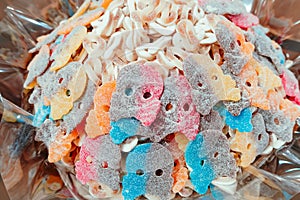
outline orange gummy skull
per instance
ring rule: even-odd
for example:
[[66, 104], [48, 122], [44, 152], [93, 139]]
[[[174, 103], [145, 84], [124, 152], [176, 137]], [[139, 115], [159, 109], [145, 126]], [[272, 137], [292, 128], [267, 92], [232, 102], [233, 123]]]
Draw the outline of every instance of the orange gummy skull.
[[70, 152], [72, 145], [72, 141], [77, 138], [78, 133], [76, 129], [75, 129], [69, 134], [67, 135], [66, 136], [64, 131], [59, 132], [56, 136], [55, 141], [50, 144], [49, 147], [49, 154], [48, 158], [49, 162], [54, 163], [52, 162], [57, 162]]

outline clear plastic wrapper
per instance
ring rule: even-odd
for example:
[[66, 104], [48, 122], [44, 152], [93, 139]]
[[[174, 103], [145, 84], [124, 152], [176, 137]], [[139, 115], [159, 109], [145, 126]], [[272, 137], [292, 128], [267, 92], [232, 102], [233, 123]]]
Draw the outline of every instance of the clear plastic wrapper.
[[[18, 105], [32, 114], [33, 108], [27, 103], [28, 95], [22, 88], [24, 80], [25, 68], [32, 55], [26, 52], [35, 45], [36, 38], [40, 35], [46, 34], [62, 20], [72, 15], [81, 2], [77, 1], [50, 1], [37, 1], [28, 5], [21, 0], [9, 2], [0, 23], [1, 29], [0, 37], [1, 42], [0, 49], [0, 94], [14, 104], [10, 104], [0, 96], [1, 105], [0, 144], [0, 172], [10, 199], [64, 199], [68, 198], [83, 199], [93, 198], [89, 195], [88, 187], [81, 184], [75, 177], [75, 172], [61, 163], [52, 164], [47, 162], [47, 149], [44, 144], [34, 141], [34, 127], [30, 125], [30, 115], [17, 108]], [[299, 125], [294, 128], [294, 137], [293, 141], [265, 156], [261, 156], [249, 167], [238, 173], [238, 182], [236, 194], [232, 194], [216, 189], [216, 193], [223, 199], [296, 199], [300, 192], [300, 148]], [[243, 0], [247, 8], [259, 16], [261, 23], [269, 28], [274, 39], [279, 38], [285, 48], [285, 41], [292, 41], [286, 50], [287, 56], [294, 61], [290, 68], [296, 75], [300, 82], [300, 66], [297, 58], [299, 54], [294, 46], [300, 41], [298, 20], [300, 15], [296, 12], [290, 12], [281, 13], [279, 0], [271, 2], [260, 0], [249, 1]], [[198, 197], [193, 195], [189, 198], [198, 199], [215, 199], [210, 195]], [[299, 4], [298, 1], [290, 1], [287, 9], [294, 10], [289, 6]]]

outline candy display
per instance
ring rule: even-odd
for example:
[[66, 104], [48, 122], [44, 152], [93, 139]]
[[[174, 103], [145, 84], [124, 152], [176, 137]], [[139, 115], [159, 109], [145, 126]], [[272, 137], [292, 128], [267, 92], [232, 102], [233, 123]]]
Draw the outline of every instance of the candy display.
[[155, 0], [151, 1], [131, 0], [118, 0], [98, 2], [86, 0], [72, 17], [63, 21], [49, 34], [39, 38], [36, 46], [29, 51], [35, 55], [28, 66], [28, 75], [23, 87], [32, 93], [28, 102], [34, 105], [33, 125], [38, 128], [34, 140], [44, 142], [48, 149], [48, 162], [62, 164], [74, 173], [78, 182], [88, 188], [90, 198], [105, 198], [130, 200], [142, 197], [149, 199], [173, 199], [179, 197], [197, 197], [210, 194], [217, 199], [222, 199], [225, 193], [235, 194], [238, 173], [247, 168], [261, 155], [265, 155], [292, 141], [295, 122], [300, 115], [300, 93], [297, 80], [285, 64], [285, 58], [279, 46], [266, 35], [266, 30], [259, 25], [257, 17], [247, 12], [242, 3], [237, 0], [193, 0], [181, 1]]

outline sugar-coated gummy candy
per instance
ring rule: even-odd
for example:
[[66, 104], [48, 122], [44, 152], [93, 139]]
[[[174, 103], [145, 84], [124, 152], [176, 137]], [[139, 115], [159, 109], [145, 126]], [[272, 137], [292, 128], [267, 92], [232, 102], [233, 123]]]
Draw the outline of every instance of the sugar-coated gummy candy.
[[259, 24], [259, 20], [258, 17], [250, 13], [241, 13], [243, 14], [233, 15], [229, 15], [228, 17], [234, 24], [243, 29], [247, 29], [255, 25]]
[[113, 81], [105, 83], [98, 88], [97, 89], [94, 96], [94, 109], [90, 110], [87, 118], [86, 119], [85, 131], [89, 137], [94, 138], [101, 135], [108, 134], [110, 130], [110, 119], [109, 115], [110, 103], [113, 91], [115, 90], [115, 81]]
[[[69, 64], [68, 63], [68, 68], [67, 67], [61, 70], [57, 73], [57, 78], [58, 84], [60, 84], [61, 89], [59, 89], [57, 93], [49, 100], [51, 105], [51, 110], [50, 117], [55, 120], [60, 119], [70, 111], [73, 107], [73, 103], [79, 99], [82, 95], [84, 92], [86, 88], [87, 78], [86, 74], [82, 66], [79, 62], [74, 62]], [[73, 74], [67, 74], [70, 73], [66, 70], [71, 66], [76, 67], [77, 67], [77, 71], [73, 69]]]
[[212, 13], [220, 15], [228, 14], [235, 15], [245, 13], [247, 12], [242, 2], [237, 0], [232, 0], [234, 1], [228, 0], [198, 0], [199, 4], [204, 10], [204, 11], [208, 13]]
[[154, 197], [160, 199], [168, 199], [170, 198], [172, 183], [173, 185], [173, 179], [171, 175], [173, 167], [173, 162], [172, 156], [168, 149], [157, 143], [146, 143], [136, 146], [128, 155], [126, 159], [126, 174], [123, 178], [123, 187], [122, 194], [125, 200], [135, 199], [137, 197], [143, 195], [147, 197]]
[[63, 116], [63, 122], [66, 127], [66, 129], [67, 133], [71, 132], [83, 119], [88, 113], [91, 107], [93, 102], [93, 98], [90, 98], [94, 96], [96, 90], [96, 86], [94, 85], [92, 81], [89, 80], [87, 84], [86, 88], [83, 95], [75, 102], [72, 109], [67, 115]]
[[273, 64], [275, 64], [277, 69], [281, 69], [280, 65], [284, 64], [285, 60], [285, 58], [282, 52], [282, 50], [279, 45], [275, 47], [272, 42], [272, 41], [266, 34], [267, 31], [262, 27], [259, 25], [252, 27], [253, 33], [256, 36], [252, 38], [254, 39], [254, 41], [250, 41], [255, 45], [255, 51], [260, 55], [271, 59]]
[[47, 106], [44, 105], [40, 106], [37, 110], [37, 111], [34, 116], [33, 121], [33, 126], [38, 127], [40, 127], [47, 118], [49, 116], [51, 108], [49, 107], [51, 106]]
[[175, 160], [174, 161], [174, 165], [175, 165], [173, 169], [172, 176], [174, 180], [173, 187], [172, 185], [172, 190], [174, 193], [178, 193], [179, 192], [185, 187], [186, 183], [187, 182], [189, 178], [188, 174], [188, 170], [185, 165], [185, 161], [183, 155], [182, 156]]
[[180, 75], [172, 75], [166, 78], [164, 84], [164, 91], [161, 97], [161, 108], [153, 124], [149, 128], [153, 133], [151, 140], [158, 142], [162, 140], [166, 136], [171, 133], [178, 132], [184, 133], [189, 140], [194, 139], [198, 131], [200, 115], [196, 110], [196, 108], [192, 100], [191, 92], [191, 88], [188, 81], [184, 76]]
[[96, 115], [96, 112], [93, 108], [89, 113], [86, 119], [85, 130], [86, 133], [88, 137], [93, 138], [105, 134], [102, 131], [101, 127], [99, 125], [98, 119]]
[[279, 106], [280, 110], [283, 111], [284, 114], [292, 121], [296, 121], [300, 116], [300, 107], [291, 101], [287, 99], [282, 99]]
[[271, 90], [282, 86], [282, 84], [280, 78], [281, 77], [276, 76], [276, 75], [271, 69], [266, 66], [263, 65], [256, 60], [252, 60], [253, 65], [257, 74], [258, 79], [258, 83], [259, 85], [264, 91], [266, 93]]
[[54, 120], [56, 120], [61, 119], [64, 115], [68, 114], [73, 107], [73, 101], [71, 97], [70, 98], [69, 90], [67, 89], [60, 89], [53, 97], [50, 104], [51, 106], [50, 118]]
[[223, 101], [224, 106], [225, 106], [228, 111], [229, 112], [234, 116], [238, 116], [242, 110], [250, 106], [250, 101], [246, 91], [243, 91], [241, 94], [241, 99], [238, 101]]
[[224, 75], [222, 71], [219, 66], [215, 64], [208, 55], [192, 55], [188, 57], [184, 60], [183, 67], [184, 72], [192, 88], [192, 98], [198, 112], [203, 115], [207, 115], [215, 104], [221, 100], [232, 100], [237, 101], [241, 98], [240, 93], [240, 89], [235, 87], [237, 83], [228, 75]]
[[137, 134], [138, 130], [141, 125], [139, 121], [137, 119], [133, 118], [122, 118], [124, 119], [120, 119], [117, 121], [116, 122], [112, 121], [111, 124], [110, 136], [115, 144], [120, 144], [125, 140], [128, 138]]
[[263, 152], [269, 144], [269, 135], [266, 131], [265, 123], [263, 117], [260, 113], [256, 113], [252, 118], [253, 129], [252, 131], [254, 139], [254, 144], [256, 147], [256, 151], [258, 155], [262, 153], [264, 153]]
[[[233, 157], [230, 153], [229, 144], [225, 135], [221, 131], [217, 130], [208, 130], [199, 133], [194, 141], [190, 141], [187, 147], [185, 154], [186, 163], [189, 168], [191, 181], [195, 187], [195, 189], [198, 193], [202, 194], [206, 193], [207, 189], [213, 179], [225, 176], [234, 178], [236, 175], [236, 165], [235, 161]], [[225, 170], [223, 167], [224, 165], [227, 166]]]
[[[258, 64], [255, 59], [251, 58], [247, 64], [244, 67], [238, 76], [240, 79], [240, 84], [241, 86], [244, 90], [249, 98], [251, 106], [258, 107], [262, 109], [266, 110], [270, 109], [269, 101], [268, 101], [266, 93], [259, 85], [259, 79], [257, 75], [259, 73], [255, 70], [258, 66]], [[276, 80], [277, 79], [273, 80], [276, 81]]]
[[116, 121], [122, 118], [129, 118], [134, 117], [140, 121], [143, 125], [148, 126], [152, 124], [156, 117], [160, 109], [160, 98], [163, 91], [163, 81], [159, 73], [152, 67], [145, 65], [137, 63], [128, 65], [122, 68], [118, 75], [116, 86], [116, 90], [113, 94], [111, 102], [110, 115], [111, 121]]
[[215, 178], [215, 175], [212, 167], [208, 161], [208, 158], [207, 153], [205, 148], [203, 135], [200, 132], [196, 137], [196, 139], [190, 142], [187, 147], [185, 154], [185, 157], [186, 163], [190, 171], [190, 178], [196, 192], [200, 193], [201, 194], [205, 194], [207, 191], [208, 187], [213, 179]]
[[[201, 132], [204, 138], [204, 143], [209, 161], [210, 162], [215, 174], [216, 178], [221, 177], [227, 177], [236, 178], [236, 163], [233, 157], [230, 152], [229, 142], [228, 141], [225, 135], [219, 130], [209, 130]], [[228, 166], [227, 168], [223, 168], [224, 165]]]
[[59, 131], [56, 135], [54, 141], [51, 142], [49, 146], [49, 150], [48, 161], [51, 163], [57, 162], [59, 161], [70, 152], [72, 145], [73, 140], [77, 139], [78, 133], [75, 128], [70, 134], [66, 134], [64, 130]]
[[68, 21], [68, 23], [64, 23], [59, 26], [57, 32], [59, 35], [64, 34], [72, 33], [73, 30], [77, 27], [85, 26], [90, 24], [90, 23], [98, 18], [103, 14], [104, 10], [103, 8], [97, 8], [93, 10], [82, 14], [82, 15], [77, 17], [71, 18]]
[[81, 45], [84, 38], [87, 33], [87, 28], [83, 26], [77, 26], [67, 35], [63, 43], [58, 44], [54, 51], [51, 55], [50, 60], [53, 61], [50, 69], [53, 71], [60, 69], [66, 65], [71, 57], [71, 56], [80, 46]]
[[293, 138], [293, 129], [295, 122], [290, 120], [290, 118], [284, 114], [284, 112], [280, 110], [278, 111], [271, 110], [269, 111], [263, 110], [259, 110], [264, 119], [266, 127], [266, 130], [275, 134], [278, 138], [279, 139], [283, 140], [281, 141], [290, 142]]
[[39, 52], [33, 59], [28, 66], [28, 68], [27, 68], [29, 72], [26, 79], [24, 83], [24, 87], [26, 88], [30, 87], [30, 84], [34, 81], [36, 77], [40, 75], [47, 69], [49, 61], [50, 55], [50, 51], [48, 46], [46, 45], [44, 45]]
[[222, 130], [225, 125], [225, 123], [224, 121], [218, 112], [214, 110], [210, 110], [212, 111], [207, 115], [201, 116], [200, 122], [201, 126], [200, 129], [201, 131], [208, 130]]
[[235, 75], [238, 75], [249, 60], [252, 54], [254, 48], [252, 44], [250, 42], [246, 42], [243, 34], [240, 29], [239, 29], [230, 22], [225, 20], [222, 20], [216, 25], [215, 32], [218, 41], [220, 45], [224, 50], [224, 58], [225, 62], [224, 62], [222, 67], [230, 69], [230, 72]]
[[252, 114], [250, 107], [243, 109], [240, 114], [241, 115], [235, 116], [233, 115], [223, 108], [219, 111], [221, 115], [225, 117], [225, 123], [232, 129], [236, 129], [241, 132], [251, 132], [253, 128], [253, 126], [251, 122]]
[[292, 101], [293, 99], [299, 106], [300, 104], [300, 94], [298, 82], [297, 78], [295, 76], [290, 70], [286, 69], [282, 71], [281, 78], [283, 86], [287, 96], [292, 97]]
[[46, 119], [42, 125], [37, 130], [37, 134], [36, 132], [35, 139], [36, 141], [40, 141], [44, 142], [48, 147], [50, 143], [50, 142], [54, 140], [56, 136], [56, 134], [60, 131], [62, 131], [63, 127], [61, 126], [57, 126], [55, 122], [49, 119]]
[[49, 99], [50, 99], [55, 95], [57, 91], [66, 87], [70, 82], [73, 77], [75, 77], [78, 70], [81, 66], [82, 65], [78, 62], [69, 62], [64, 68], [60, 70], [56, 73], [52, 72], [48, 69], [45, 73], [37, 78], [37, 82], [43, 89], [41, 94]]
[[77, 162], [75, 164], [76, 177], [84, 184], [91, 180], [95, 181], [101, 185], [101, 183], [106, 185], [113, 190], [120, 190], [120, 171], [119, 173], [121, 158], [121, 152], [119, 146], [113, 143], [108, 135], [104, 135], [96, 138], [86, 138], [81, 148], [80, 153], [80, 160]]
[[269, 134], [265, 131], [265, 127], [264, 120], [261, 114], [258, 113], [253, 116], [252, 121], [254, 127], [252, 132], [241, 132], [237, 131], [235, 135], [231, 141], [231, 149], [241, 154], [240, 159], [241, 160], [237, 162], [239, 166], [245, 167], [249, 166], [255, 159], [257, 155], [259, 155], [265, 150], [269, 143]]
[[189, 178], [188, 174], [188, 170], [186, 166], [185, 167], [185, 162], [184, 155], [185, 147], [189, 141], [184, 134], [183, 134], [179, 132], [174, 134], [170, 135], [165, 138], [166, 143], [165, 141], [164, 145], [171, 153], [173, 157], [174, 163], [174, 165], [172, 173], [173, 180], [174, 180], [172, 188], [173, 193], [177, 193], [181, 191], [186, 185], [187, 182]]
[[28, 103], [33, 104], [39, 104], [37, 103], [41, 102], [42, 95], [42, 91], [41, 87], [37, 86], [35, 86], [28, 100]]

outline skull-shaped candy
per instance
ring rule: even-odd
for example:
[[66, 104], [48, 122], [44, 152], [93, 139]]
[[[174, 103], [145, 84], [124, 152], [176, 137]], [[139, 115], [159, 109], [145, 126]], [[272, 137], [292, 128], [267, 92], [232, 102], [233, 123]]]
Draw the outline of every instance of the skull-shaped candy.
[[174, 75], [166, 78], [164, 85], [165, 86], [163, 94], [161, 98], [162, 106], [157, 118], [154, 122], [150, 127], [151, 131], [153, 132], [153, 136], [150, 138], [157, 143], [167, 135], [171, 133], [178, 132], [182, 132], [190, 140], [194, 139], [198, 131], [200, 119], [200, 115], [196, 110], [196, 108], [192, 100], [191, 92], [191, 88], [186, 78], [183, 75], [175, 76]]
[[202, 55], [192, 55], [186, 58], [183, 64], [184, 73], [192, 87], [192, 95], [193, 101], [196, 106], [197, 111], [203, 115], [207, 115], [215, 104], [221, 100], [229, 100], [238, 101], [241, 97], [239, 88], [236, 88], [236, 82], [228, 75], [224, 75], [222, 71], [218, 65], [214, 63], [212, 59], [207, 55]]
[[121, 159], [121, 152], [119, 146], [113, 143], [108, 135], [104, 135], [93, 139], [91, 138], [86, 138], [81, 148], [80, 153], [80, 159], [75, 165], [76, 175], [78, 179], [84, 184], [88, 183], [90, 181], [95, 181], [101, 185], [102, 183], [117, 192], [120, 188], [120, 176], [119, 172]]
[[245, 167], [249, 166], [255, 159], [257, 155], [260, 155], [265, 150], [269, 143], [269, 135], [266, 131], [266, 130], [263, 117], [260, 113], [256, 113], [252, 118], [253, 130], [252, 132], [246, 132], [240, 133], [242, 132], [237, 131], [234, 137], [231, 141], [231, 146], [230, 144], [231, 149], [237, 152], [241, 152], [241, 159], [239, 163], [240, 166]]
[[146, 127], [141, 124], [139, 120], [132, 118], [126, 118], [120, 119], [115, 122], [111, 122], [112, 128], [110, 134], [113, 140], [116, 144], [120, 144], [127, 138], [134, 135], [138, 135], [146, 137], [150, 137], [152, 141], [158, 142], [166, 136], [171, 133], [180, 132], [184, 133], [189, 140], [193, 140], [198, 132], [200, 117], [199, 112], [196, 112], [196, 108], [192, 101], [191, 92], [191, 88], [188, 82], [184, 76], [180, 75], [173, 75], [165, 79], [165, 84], [164, 92], [161, 98], [162, 106], [154, 122], [150, 126]]
[[123, 118], [129, 118], [134, 117], [140, 121], [143, 125], [148, 126], [152, 124], [156, 117], [159, 111], [160, 107], [160, 103], [159, 99], [163, 91], [163, 82], [162, 78], [158, 72], [152, 67], [145, 65], [141, 63], [137, 63], [128, 65], [121, 69], [117, 79], [117, 83], [116, 90], [113, 94], [111, 102], [110, 115], [111, 121], [116, 121]]
[[122, 194], [125, 200], [132, 200], [141, 195], [144, 195], [149, 198], [154, 197], [160, 199], [169, 199], [173, 182], [172, 175], [171, 177], [173, 166], [173, 159], [171, 154], [168, 149], [161, 145], [157, 143], [146, 143], [137, 146], [128, 155], [126, 162], [126, 170], [127, 174], [123, 178], [123, 189]]
[[228, 68], [232, 74], [237, 75], [239, 74], [252, 55], [252, 53], [254, 49], [254, 47], [250, 42], [246, 42], [245, 39], [244, 35], [241, 30], [232, 23], [230, 21], [222, 19], [216, 26], [215, 29], [215, 33], [218, 41], [220, 45], [224, 50], [224, 58], [225, 62], [223, 63], [222, 68], [224, 69]]
[[[188, 145], [185, 153], [185, 157], [187, 165], [191, 171], [190, 176], [192, 184], [195, 186], [195, 190], [201, 194], [205, 194], [211, 181], [219, 177], [227, 177], [236, 178], [236, 164], [234, 159], [230, 152], [229, 144], [225, 135], [221, 131], [217, 130], [208, 130], [202, 132], [198, 134], [195, 140], [191, 141]], [[223, 166], [227, 166], [225, 170]]]

